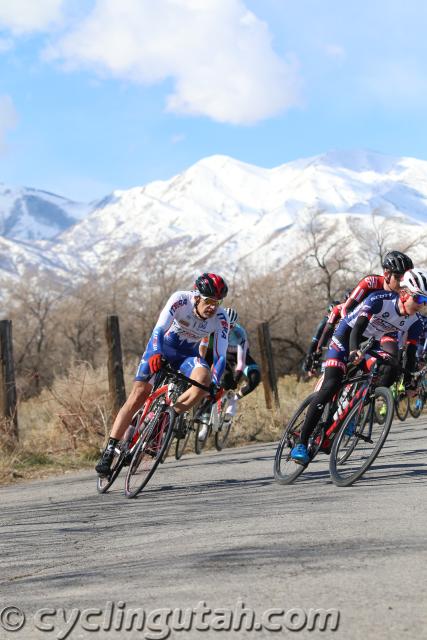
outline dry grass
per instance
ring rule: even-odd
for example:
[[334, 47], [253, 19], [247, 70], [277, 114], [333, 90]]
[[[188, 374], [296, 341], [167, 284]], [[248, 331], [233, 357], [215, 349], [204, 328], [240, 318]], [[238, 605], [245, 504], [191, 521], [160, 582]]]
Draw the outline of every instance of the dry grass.
[[[14, 445], [11, 439], [2, 438], [0, 450], [0, 485], [23, 479], [43, 477], [55, 473], [86, 467], [92, 467], [108, 434], [111, 418], [108, 391], [108, 378], [106, 366], [95, 370], [88, 365], [74, 366], [67, 378], [57, 378], [50, 389], [46, 389], [37, 397], [20, 404], [18, 410], [20, 442]], [[254, 442], [266, 442], [278, 439], [284, 424], [303, 397], [310, 393], [313, 384], [297, 383], [295, 376], [286, 376], [279, 381], [279, 395], [281, 407], [279, 411], [266, 410], [262, 385], [241, 401], [228, 446], [238, 446]], [[127, 388], [130, 388], [133, 371], [127, 371], [126, 376]], [[3, 435], [5, 430], [0, 427]]]

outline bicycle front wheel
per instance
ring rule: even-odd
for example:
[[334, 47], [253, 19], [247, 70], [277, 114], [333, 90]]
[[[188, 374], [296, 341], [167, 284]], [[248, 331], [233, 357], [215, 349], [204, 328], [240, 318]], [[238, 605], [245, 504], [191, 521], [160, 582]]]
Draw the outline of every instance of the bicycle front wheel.
[[154, 423], [149, 425], [144, 429], [138, 442], [135, 448], [125, 481], [125, 494], [127, 498], [132, 498], [136, 497], [149, 481], [157, 468], [169, 446], [173, 433], [173, 425], [176, 415], [173, 409], [169, 407], [165, 407], [160, 413]]
[[281, 484], [291, 484], [296, 478], [302, 474], [306, 467], [297, 463], [291, 459], [291, 451], [300, 435], [301, 429], [305, 419], [308, 407], [315, 394], [310, 394], [302, 403], [286, 426], [283, 434], [276, 451], [273, 470], [275, 480]]
[[[329, 469], [332, 481], [338, 486], [343, 487], [351, 485], [363, 475], [368, 468], [372, 465], [382, 448], [389, 432], [392, 423], [394, 411], [394, 401], [390, 390], [385, 387], [377, 387], [373, 393], [369, 403], [364, 405], [364, 398], [360, 399], [346, 417], [337, 435], [334, 440], [331, 452]], [[381, 423], [376, 419], [378, 415], [382, 416]]]

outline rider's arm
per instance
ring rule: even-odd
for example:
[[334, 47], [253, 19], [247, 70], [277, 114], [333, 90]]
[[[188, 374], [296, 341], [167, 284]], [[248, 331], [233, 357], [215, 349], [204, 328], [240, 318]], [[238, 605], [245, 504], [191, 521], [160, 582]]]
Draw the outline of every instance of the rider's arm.
[[365, 331], [373, 315], [380, 313], [383, 305], [382, 300], [373, 295], [368, 298], [363, 305], [358, 313], [356, 321], [352, 329], [350, 334], [349, 347], [350, 353], [357, 351], [362, 340]]
[[241, 336], [237, 346], [237, 357], [236, 372], [243, 372], [246, 365], [246, 357], [248, 349], [248, 343], [247, 334], [242, 327]]
[[411, 325], [408, 331], [407, 336], [406, 361], [404, 376], [404, 383], [410, 382], [412, 374], [416, 371], [416, 360], [417, 344], [419, 337], [422, 333], [423, 327], [421, 320], [417, 320], [414, 324]]
[[170, 327], [177, 313], [178, 309], [188, 302], [183, 296], [181, 292], [176, 292], [171, 295], [162, 311], [161, 312], [152, 333], [152, 337], [153, 353], [163, 353], [163, 343], [164, 335]]
[[364, 333], [369, 323], [369, 317], [365, 316], [359, 316], [350, 334], [349, 349], [350, 353], [358, 350], [360, 344], [363, 338]]
[[216, 326], [213, 341], [213, 359], [212, 380], [214, 384], [219, 384], [222, 376], [225, 369], [228, 341], [229, 324], [224, 309], [219, 309], [216, 316]]
[[313, 335], [311, 343], [306, 356], [311, 356], [318, 348], [318, 344], [327, 322], [327, 316], [325, 316], [317, 326], [316, 329], [315, 334]]
[[209, 344], [209, 336], [205, 336], [201, 341], [199, 347], [199, 354], [203, 359], [204, 357], [205, 359]]
[[350, 314], [356, 307], [359, 304], [371, 293], [376, 290], [382, 288], [383, 281], [381, 276], [373, 275], [371, 276], [367, 276], [361, 280], [352, 292], [342, 307], [341, 312], [342, 318]]

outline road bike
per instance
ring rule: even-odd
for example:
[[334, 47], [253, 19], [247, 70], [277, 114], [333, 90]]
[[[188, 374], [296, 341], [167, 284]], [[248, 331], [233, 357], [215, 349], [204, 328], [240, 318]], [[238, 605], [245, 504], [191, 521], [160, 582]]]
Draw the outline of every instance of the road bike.
[[[348, 486], [361, 477], [374, 461], [382, 447], [390, 429], [394, 413], [393, 396], [387, 387], [376, 387], [379, 365], [389, 361], [388, 356], [371, 350], [374, 340], [370, 339], [361, 350], [362, 355], [371, 353], [376, 359], [368, 372], [361, 372], [358, 366], [349, 366], [348, 372], [334, 397], [325, 407], [322, 415], [309, 440], [307, 447], [311, 463], [319, 451], [330, 454], [330, 464], [329, 469], [332, 480], [337, 486]], [[316, 393], [306, 398], [292, 417], [285, 429], [276, 452], [274, 464], [274, 477], [280, 484], [290, 484], [302, 474], [307, 467], [291, 459], [291, 450], [299, 439], [308, 408]], [[384, 418], [380, 424], [376, 419], [376, 415], [384, 413]], [[386, 410], [382, 411], [384, 405]]]
[[109, 489], [120, 473], [123, 467], [128, 466], [128, 471], [125, 480], [125, 495], [129, 498], [135, 498], [149, 481], [160, 463], [164, 461], [174, 433], [179, 437], [183, 432], [186, 416], [183, 414], [177, 415], [171, 406], [184, 391], [192, 384], [210, 394], [210, 388], [196, 381], [173, 369], [167, 362], [155, 376], [152, 392], [142, 407], [135, 413], [123, 439], [116, 446], [109, 476], [105, 477], [98, 477], [97, 488], [100, 493], [104, 493]]
[[[221, 451], [226, 444], [230, 433], [234, 416], [226, 412], [231, 400], [235, 394], [233, 390], [226, 391], [221, 387], [216, 396], [214, 401], [207, 399], [196, 411], [194, 416], [195, 432], [195, 453], [200, 454], [204, 448], [211, 434], [214, 434], [214, 441], [217, 451]], [[204, 426], [208, 426], [205, 436], [201, 438], [200, 433]]]

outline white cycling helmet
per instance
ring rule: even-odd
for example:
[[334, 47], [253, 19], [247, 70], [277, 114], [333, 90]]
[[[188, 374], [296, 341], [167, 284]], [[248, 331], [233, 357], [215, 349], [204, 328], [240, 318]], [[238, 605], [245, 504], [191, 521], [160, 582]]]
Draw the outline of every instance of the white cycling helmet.
[[226, 308], [225, 310], [228, 316], [230, 325], [234, 325], [238, 320], [238, 314], [236, 310], [232, 308]]
[[414, 268], [405, 272], [400, 282], [400, 287], [408, 290], [412, 294], [419, 294], [427, 297], [427, 270], [423, 270]]

